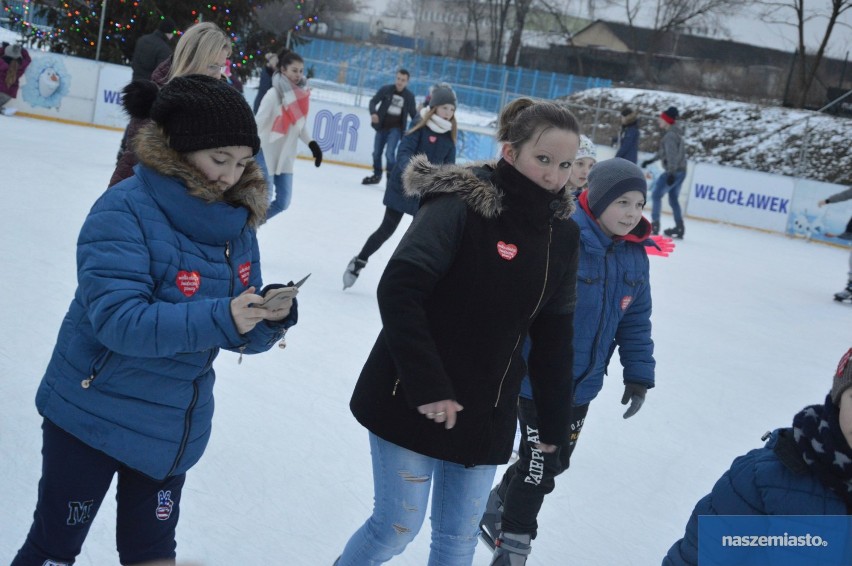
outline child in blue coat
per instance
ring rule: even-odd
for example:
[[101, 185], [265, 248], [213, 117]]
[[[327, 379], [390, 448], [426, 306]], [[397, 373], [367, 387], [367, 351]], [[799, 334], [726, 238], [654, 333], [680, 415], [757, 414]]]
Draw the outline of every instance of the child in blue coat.
[[414, 155], [424, 154], [432, 165], [454, 164], [456, 157], [457, 124], [455, 116], [457, 101], [455, 93], [449, 85], [441, 84], [433, 88], [428, 107], [421, 109], [419, 118], [403, 138], [397, 150], [395, 165], [388, 179], [383, 203], [386, 207], [384, 217], [380, 226], [367, 240], [362, 249], [349, 263], [343, 275], [344, 290], [353, 285], [372, 254], [380, 248], [392, 235], [401, 221], [403, 214], [415, 215], [419, 207], [419, 197], [405, 192], [402, 181], [402, 174]]
[[139, 105], [147, 105], [151, 120], [132, 140], [139, 159], [134, 175], [111, 187], [94, 204], [81, 229], [77, 245], [78, 287], [59, 331], [55, 349], [37, 393], [36, 406], [43, 419], [43, 464], [32, 528], [12, 564], [16, 566], [73, 564], [114, 476], [118, 474], [116, 542], [121, 565], [175, 560], [175, 534], [186, 472], [200, 459], [210, 436], [213, 411], [214, 361], [221, 349], [248, 354], [267, 351], [296, 320], [296, 304], [286, 300], [277, 308], [265, 308], [256, 230], [264, 220], [268, 204], [267, 185], [253, 158], [260, 146], [253, 112], [241, 95], [225, 83], [209, 76], [191, 75], [171, 79], [161, 90], [149, 80], [131, 84], [124, 92]]
[[735, 459], [730, 467], [715, 484], [711, 492], [697, 503], [687, 524], [684, 537], [672, 546], [663, 561], [663, 566], [698, 565], [698, 517], [711, 515], [852, 515], [852, 347], [842, 357], [835, 373], [831, 390], [823, 404], [808, 406], [793, 417], [792, 427], [778, 429], [766, 435], [770, 438], [765, 445]]
[[555, 477], [567, 469], [591, 402], [600, 391], [611, 356], [618, 346], [622, 365], [625, 388], [621, 404], [631, 403], [623, 417], [632, 417], [642, 407], [647, 389], [653, 387], [655, 364], [651, 334], [651, 295], [649, 281], [649, 264], [645, 248], [652, 227], [642, 214], [646, 200], [647, 185], [641, 168], [626, 160], [615, 158], [597, 162], [588, 174], [588, 189], [578, 196], [579, 207], [572, 216], [580, 228], [580, 249], [577, 279], [577, 300], [573, 325], [573, 364], [574, 394], [570, 425], [565, 431], [565, 446], [557, 453], [546, 453], [540, 447], [538, 419], [528, 378], [524, 382], [518, 404], [521, 441], [518, 460], [506, 470], [500, 484], [493, 489], [481, 525], [484, 540], [495, 548], [492, 565], [524, 565], [537, 531], [537, 516], [545, 496], [555, 488]]

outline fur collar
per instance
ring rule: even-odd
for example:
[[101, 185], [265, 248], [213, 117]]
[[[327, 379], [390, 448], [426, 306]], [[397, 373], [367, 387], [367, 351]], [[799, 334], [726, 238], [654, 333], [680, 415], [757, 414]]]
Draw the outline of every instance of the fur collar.
[[152, 122], [148, 122], [133, 139], [133, 148], [141, 163], [160, 174], [181, 179], [189, 194], [210, 203], [222, 201], [248, 209], [249, 213], [248, 225], [255, 229], [265, 222], [268, 205], [268, 188], [262, 172], [254, 161], [249, 162], [239, 181], [224, 193], [206, 179], [198, 169], [186, 161], [181, 154], [169, 147], [164, 133]]
[[[413, 157], [403, 173], [403, 185], [405, 194], [412, 197], [423, 197], [427, 195], [448, 194], [454, 193], [460, 196], [467, 205], [483, 217], [494, 218], [500, 215], [503, 209], [504, 190], [496, 186], [491, 180], [492, 176], [498, 165], [496, 161], [481, 162], [464, 165], [432, 165], [424, 154], [420, 154]], [[575, 207], [570, 191], [565, 190], [559, 199], [558, 206], [553, 215], [559, 219], [568, 219], [573, 212]], [[481, 176], [476, 171], [489, 173]]]

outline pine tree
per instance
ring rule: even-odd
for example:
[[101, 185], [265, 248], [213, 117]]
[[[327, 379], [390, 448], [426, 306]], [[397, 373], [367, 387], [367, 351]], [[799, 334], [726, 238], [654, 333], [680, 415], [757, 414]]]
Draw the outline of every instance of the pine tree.
[[[137, 38], [156, 29], [163, 18], [169, 15], [178, 25], [178, 32], [199, 21], [213, 21], [233, 38], [232, 71], [243, 79], [263, 63], [262, 53], [278, 50], [285, 45], [288, 32], [298, 33], [319, 21], [319, 13], [336, 3], [298, 2], [283, 0], [223, 0], [201, 3], [196, 0], [173, 0], [157, 2], [153, 0], [109, 0], [104, 1], [62, 0], [33, 0], [28, 3], [29, 17], [22, 12], [21, 3], [3, 0], [3, 6], [13, 28], [18, 28], [37, 45], [54, 51], [85, 58], [96, 59], [102, 6], [106, 5], [99, 61], [129, 65]], [[354, 8], [350, 0], [337, 0], [347, 11]], [[34, 20], [41, 20], [45, 25], [37, 26], [30, 24]]]

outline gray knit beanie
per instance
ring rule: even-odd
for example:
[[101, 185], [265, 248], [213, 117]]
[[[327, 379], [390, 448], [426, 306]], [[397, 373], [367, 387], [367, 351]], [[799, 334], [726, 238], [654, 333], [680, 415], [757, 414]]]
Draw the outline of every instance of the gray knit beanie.
[[642, 170], [635, 164], [623, 158], [614, 158], [598, 162], [591, 168], [588, 177], [588, 205], [597, 219], [611, 203], [626, 192], [633, 191], [638, 191], [642, 193], [643, 197], [647, 197], [647, 184]]
[[451, 104], [455, 107], [457, 107], [457, 100], [456, 95], [452, 88], [447, 83], [442, 83], [437, 85], [432, 89], [429, 102], [429, 108], [435, 108], [447, 104]]
[[840, 397], [845, 390], [852, 386], [852, 358], [852, 347], [841, 358], [836, 371], [831, 391], [831, 396], [832, 400], [836, 406], [840, 406]]

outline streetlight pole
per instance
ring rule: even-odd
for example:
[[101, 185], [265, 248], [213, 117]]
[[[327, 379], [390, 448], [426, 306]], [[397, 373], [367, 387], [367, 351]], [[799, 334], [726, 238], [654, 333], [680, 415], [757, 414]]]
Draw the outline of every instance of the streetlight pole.
[[96, 55], [95, 60], [98, 61], [100, 56], [104, 25], [105, 14], [107, 7], [108, 0], [103, 0], [100, 18], [99, 28], [99, 32], [96, 50]]

